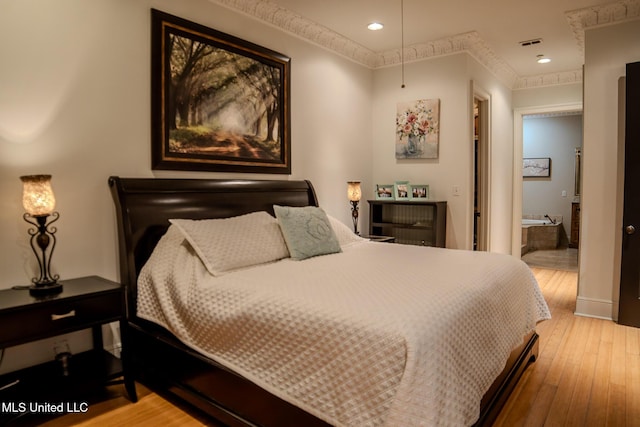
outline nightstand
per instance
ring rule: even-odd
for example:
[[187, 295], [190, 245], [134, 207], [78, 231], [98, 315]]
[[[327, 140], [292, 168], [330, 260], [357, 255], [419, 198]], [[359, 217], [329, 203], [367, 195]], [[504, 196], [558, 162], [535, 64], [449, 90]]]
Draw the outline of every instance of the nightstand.
[[365, 235], [360, 237], [368, 239], [372, 241], [378, 242], [395, 243], [395, 239], [397, 239], [393, 236], [389, 236], [373, 235]]
[[[106, 385], [113, 383], [124, 383], [129, 398], [133, 403], [138, 399], [128, 357], [125, 290], [121, 284], [95, 276], [60, 281], [64, 286], [61, 293], [44, 298], [36, 298], [30, 295], [28, 290], [8, 289], [0, 291], [0, 345], [2, 349], [80, 330], [91, 328], [93, 335], [93, 350], [70, 355], [66, 376], [61, 362], [56, 360], [0, 376], [0, 400], [2, 404], [0, 417], [17, 417], [29, 412], [29, 402], [58, 404], [63, 403], [65, 408], [72, 411], [79, 408], [66, 406], [87, 401], [86, 397], [93, 391], [98, 391]], [[122, 344], [121, 357], [117, 358], [103, 348], [102, 325], [119, 321]], [[7, 407], [5, 402], [15, 402]]]

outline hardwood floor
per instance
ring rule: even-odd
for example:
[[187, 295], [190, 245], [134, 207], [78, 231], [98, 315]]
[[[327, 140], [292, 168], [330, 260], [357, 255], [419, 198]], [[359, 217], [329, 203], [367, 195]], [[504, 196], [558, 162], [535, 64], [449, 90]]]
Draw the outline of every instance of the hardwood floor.
[[103, 427], [115, 426], [138, 427], [194, 427], [203, 426], [220, 427], [220, 425], [209, 420], [193, 409], [184, 407], [178, 402], [171, 402], [140, 384], [136, 384], [139, 400], [134, 404], [124, 397], [124, 386], [119, 385], [110, 387], [114, 397], [89, 406], [89, 412], [82, 414], [70, 414], [37, 424], [42, 427], [98, 426]]
[[557, 248], [559, 249], [545, 250], [537, 250], [529, 252], [522, 256], [522, 260], [531, 267], [544, 268], [578, 272], [578, 250], [574, 248]]
[[[539, 282], [552, 313], [553, 318], [538, 325], [540, 348], [538, 360], [527, 369], [495, 423], [494, 427], [536, 426], [640, 426], [640, 329], [621, 326], [610, 321], [574, 316], [577, 272], [532, 268]], [[48, 427], [89, 426], [161, 426], [165, 427], [214, 425], [191, 410], [172, 403], [138, 384], [140, 400], [134, 405], [121, 396], [92, 406], [87, 414], [63, 416], [42, 425]]]
[[574, 316], [577, 274], [573, 272], [532, 268], [539, 282], [552, 313], [552, 319], [539, 324], [537, 329], [540, 336], [540, 353], [537, 361], [527, 369], [502, 411], [494, 426], [640, 426], [640, 329], [622, 326], [611, 321]]

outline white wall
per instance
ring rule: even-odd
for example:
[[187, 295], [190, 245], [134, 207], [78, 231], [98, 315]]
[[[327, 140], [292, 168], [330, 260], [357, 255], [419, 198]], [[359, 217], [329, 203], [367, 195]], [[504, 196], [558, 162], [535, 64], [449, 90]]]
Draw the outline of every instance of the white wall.
[[640, 61], [640, 21], [638, 20], [611, 26], [590, 29], [585, 32], [584, 101], [584, 133], [582, 194], [579, 287], [576, 313], [605, 318], [617, 318], [621, 240], [622, 202], [621, 192], [623, 183], [620, 175], [624, 168], [623, 157], [619, 155], [624, 143], [618, 127], [621, 110], [618, 104], [618, 86], [620, 78], [625, 75], [625, 63]]
[[575, 148], [582, 146], [582, 115], [567, 115], [569, 116], [545, 117], [532, 116], [524, 119], [524, 137], [523, 156], [532, 158], [543, 157], [551, 157], [551, 176], [546, 178], [523, 179], [523, 196], [522, 211], [523, 215], [563, 215], [563, 226], [566, 236], [570, 236], [571, 209], [573, 200], [579, 201], [574, 196], [574, 190], [575, 176], [574, 172]]
[[[512, 159], [511, 92], [467, 53], [405, 64], [405, 88], [401, 88], [401, 78], [400, 67], [385, 68], [374, 71], [373, 138], [373, 183], [392, 183], [398, 180], [407, 180], [414, 183], [430, 184], [430, 199], [448, 201], [447, 226], [447, 248], [468, 249], [472, 248], [473, 188], [473, 147], [472, 110], [473, 94], [471, 88], [472, 80], [491, 95], [492, 143], [492, 162], [495, 166], [491, 174], [491, 251], [510, 253], [511, 230], [510, 226], [512, 181], [510, 175]], [[433, 99], [440, 98], [440, 142], [438, 159], [396, 159], [394, 149], [397, 103], [422, 99]], [[452, 194], [453, 185], [461, 189], [458, 197]]]
[[[28, 283], [33, 274], [32, 267], [33, 255], [28, 245], [27, 225], [22, 219], [20, 175], [50, 172], [61, 218], [58, 222], [58, 241], [52, 262], [62, 279], [95, 274], [118, 280], [114, 208], [107, 184], [108, 176], [232, 177], [268, 179], [310, 179], [317, 190], [321, 206], [350, 226], [350, 208], [346, 196], [346, 180], [362, 179], [364, 192], [371, 192], [372, 71], [282, 31], [204, 0], [171, 1], [167, 0], [3, 0], [0, 17], [0, 149], [0, 254], [1, 288]], [[151, 171], [150, 165], [150, 8], [162, 10], [264, 46], [291, 57], [291, 78], [292, 176]], [[0, 371], [52, 358], [48, 343], [44, 351], [7, 351]]]

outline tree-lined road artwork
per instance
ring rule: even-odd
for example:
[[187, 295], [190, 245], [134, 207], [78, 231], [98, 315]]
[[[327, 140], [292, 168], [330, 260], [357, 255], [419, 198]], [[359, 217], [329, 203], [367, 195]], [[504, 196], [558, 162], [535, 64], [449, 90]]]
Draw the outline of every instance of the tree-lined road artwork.
[[169, 151], [173, 153], [199, 154], [224, 158], [232, 157], [266, 161], [276, 161], [281, 158], [281, 139], [279, 118], [281, 114], [280, 96], [281, 84], [281, 69], [268, 64], [203, 42], [170, 33], [169, 42], [171, 80], [167, 106], [169, 138]]

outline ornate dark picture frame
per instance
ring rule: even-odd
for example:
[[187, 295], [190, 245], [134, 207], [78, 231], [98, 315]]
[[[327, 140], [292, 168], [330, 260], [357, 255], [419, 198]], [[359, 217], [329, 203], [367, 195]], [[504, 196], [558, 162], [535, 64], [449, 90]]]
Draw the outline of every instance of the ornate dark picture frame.
[[152, 150], [152, 169], [287, 174], [291, 173], [290, 110], [290, 58], [279, 53], [190, 21], [152, 9], [151, 41], [152, 127], [151, 138]]

